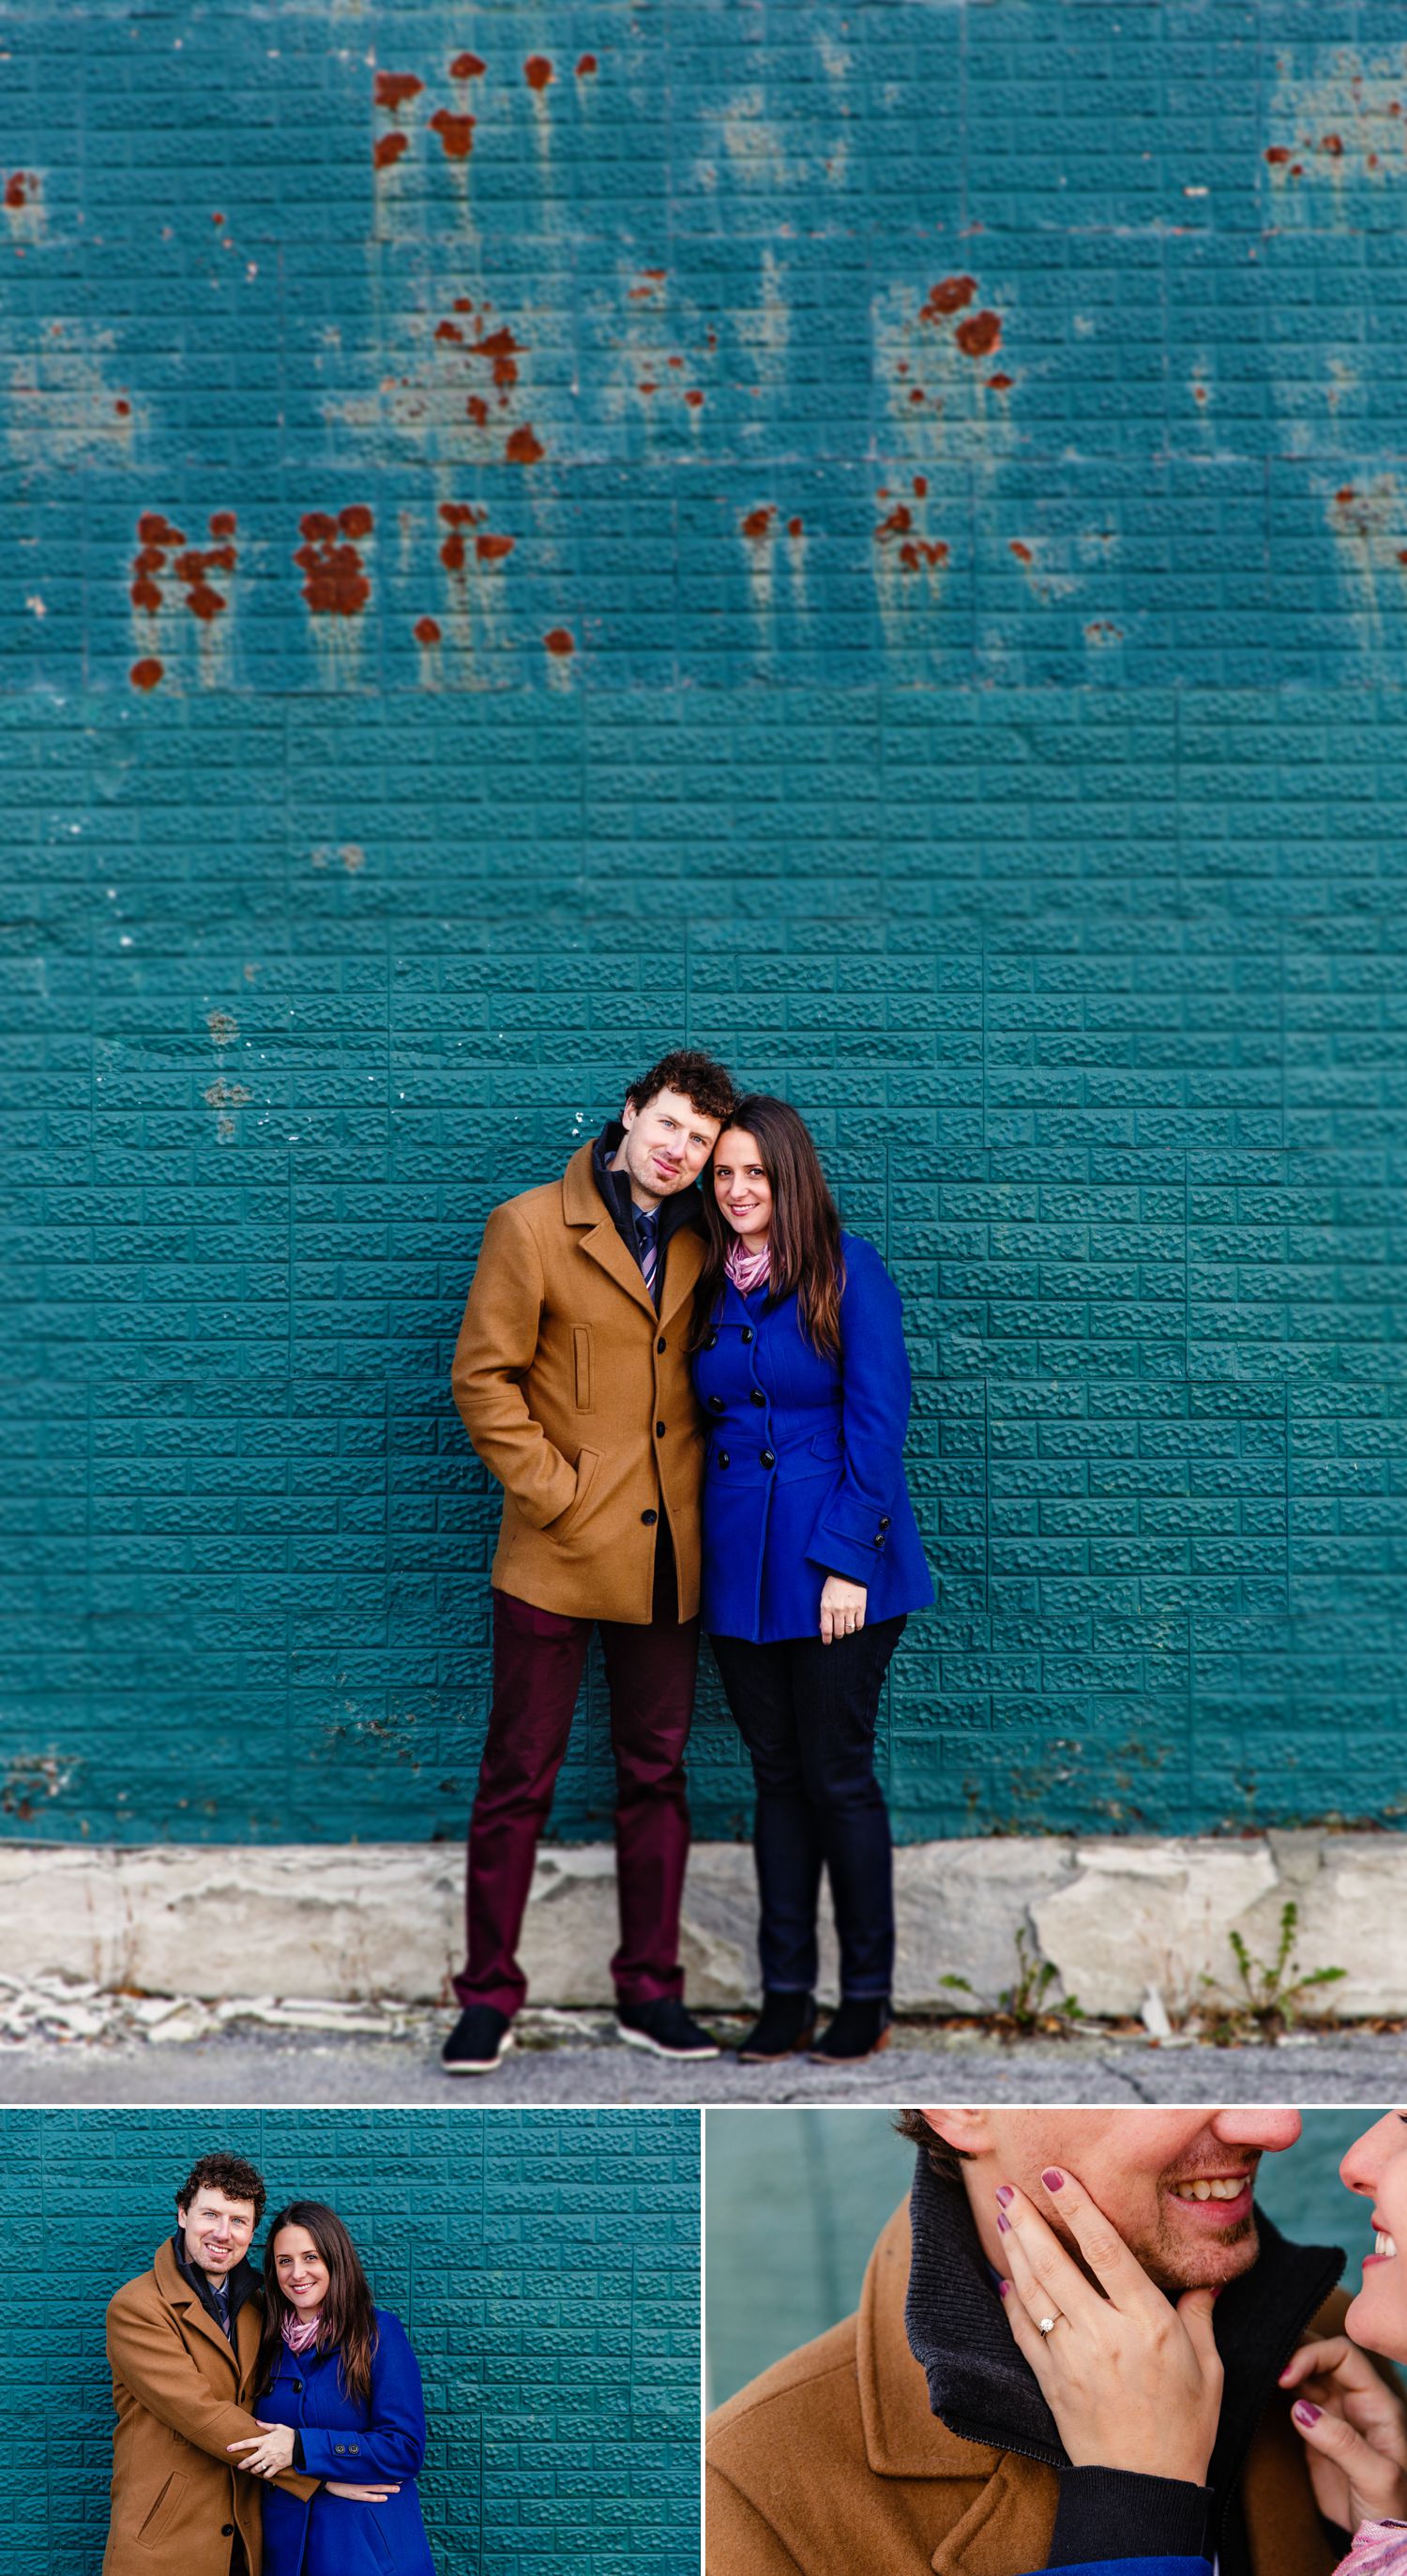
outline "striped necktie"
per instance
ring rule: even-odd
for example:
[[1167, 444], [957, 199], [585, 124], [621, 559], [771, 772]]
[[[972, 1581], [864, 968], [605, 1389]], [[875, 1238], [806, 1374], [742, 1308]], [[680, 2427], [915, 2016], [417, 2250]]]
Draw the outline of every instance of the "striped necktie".
[[655, 1292], [655, 1281], [658, 1262], [658, 1210], [646, 1212], [636, 1208], [633, 1212], [637, 1250], [645, 1284], [653, 1299]]

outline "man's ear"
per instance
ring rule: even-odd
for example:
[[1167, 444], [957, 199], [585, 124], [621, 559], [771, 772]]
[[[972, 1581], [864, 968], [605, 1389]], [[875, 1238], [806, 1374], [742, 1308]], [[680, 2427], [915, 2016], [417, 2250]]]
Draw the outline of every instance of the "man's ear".
[[981, 2107], [923, 2107], [922, 2116], [939, 2139], [963, 2154], [980, 2155], [991, 2152], [994, 2144], [989, 2113]]
[[636, 1104], [631, 1100], [627, 1099], [624, 1104], [621, 1115], [621, 1122], [624, 1128], [628, 1130], [634, 1123], [637, 1115]]

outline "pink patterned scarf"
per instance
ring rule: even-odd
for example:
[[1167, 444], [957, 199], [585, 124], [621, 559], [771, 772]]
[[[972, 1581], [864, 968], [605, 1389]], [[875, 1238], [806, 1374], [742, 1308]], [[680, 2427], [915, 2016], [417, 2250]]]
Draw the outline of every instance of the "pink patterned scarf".
[[321, 2313], [297, 2319], [291, 2311], [284, 2314], [282, 2325], [283, 2341], [294, 2354], [301, 2354], [312, 2348], [317, 2342]]
[[1371, 2521], [1360, 2526], [1348, 2557], [1342, 2561], [1337, 2576], [1403, 2576], [1407, 2568], [1407, 2522]]
[[770, 1273], [770, 1242], [753, 1252], [747, 1250], [741, 1237], [736, 1235], [726, 1254], [725, 1265], [727, 1275], [742, 1296], [746, 1297], [768, 1280]]

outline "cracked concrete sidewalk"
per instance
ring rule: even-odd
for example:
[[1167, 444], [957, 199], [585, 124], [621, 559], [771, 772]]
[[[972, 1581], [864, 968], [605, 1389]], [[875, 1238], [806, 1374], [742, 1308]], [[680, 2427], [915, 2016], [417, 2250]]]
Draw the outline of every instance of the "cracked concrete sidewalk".
[[[1351, 2030], [1295, 2034], [1276, 2045], [1226, 2049], [1093, 2026], [1064, 2037], [1008, 2041], [943, 2022], [903, 2021], [889, 2050], [858, 2068], [834, 2071], [800, 2059], [776, 2067], [741, 2067], [733, 2055], [687, 2065], [670, 2063], [623, 2044], [607, 2011], [527, 2010], [519, 2017], [516, 2045], [492, 2077], [450, 2080], [437, 2063], [450, 2013], [404, 2006], [264, 1998], [213, 2005], [182, 1997], [130, 1996], [50, 1978], [25, 1985], [0, 1977], [0, 2102], [15, 2104], [570, 2104], [892, 2102], [919, 2097], [937, 2080], [991, 2102], [1204, 2103], [1227, 2100], [1370, 2106], [1403, 2090], [1407, 2034]], [[734, 2046], [747, 2026], [745, 2018], [713, 2014], [709, 2022]]]

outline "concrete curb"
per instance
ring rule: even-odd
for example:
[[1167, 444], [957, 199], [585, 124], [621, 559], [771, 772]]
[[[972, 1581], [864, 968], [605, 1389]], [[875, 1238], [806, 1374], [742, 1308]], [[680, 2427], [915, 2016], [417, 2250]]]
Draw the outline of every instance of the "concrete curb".
[[[1270, 1832], [1254, 1840], [972, 1839], [905, 1847], [896, 1854], [900, 2010], [990, 2009], [1015, 1975], [1018, 1930], [1051, 1961], [1086, 2013], [1111, 2018], [1140, 2011], [1151, 1986], [1174, 2016], [1200, 1997], [1204, 1976], [1224, 1986], [1235, 1976], [1229, 1936], [1236, 1929], [1259, 1959], [1274, 1958], [1283, 1904], [1298, 1905], [1298, 1965], [1346, 1970], [1323, 2001], [1345, 2019], [1407, 2012], [1407, 1836]], [[463, 1859], [457, 1846], [140, 1847], [0, 1846], [0, 1961], [17, 1980], [56, 1976], [149, 1994], [445, 2002], [460, 1953]], [[617, 1936], [612, 1851], [607, 1845], [548, 1847], [536, 1868], [522, 1951], [534, 2002], [571, 2008], [611, 2002], [607, 1963]], [[743, 2007], [756, 1993], [753, 1862], [747, 1847], [707, 1843], [694, 1849], [686, 1898], [684, 1952], [690, 1999], [701, 2008]], [[824, 1936], [822, 1992], [835, 1993], [834, 1944]]]

